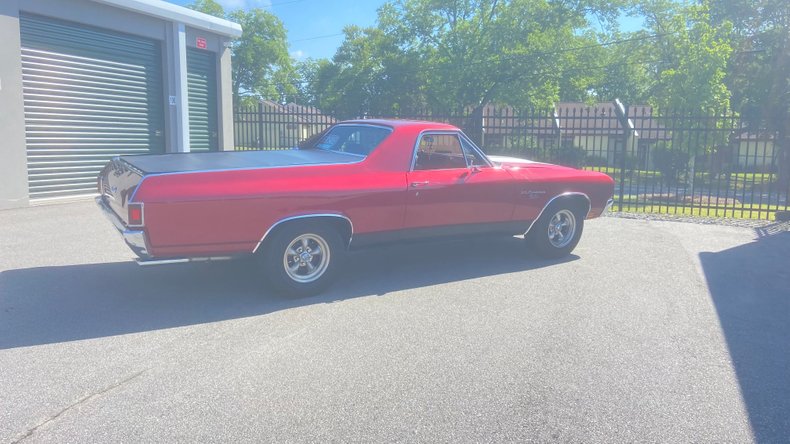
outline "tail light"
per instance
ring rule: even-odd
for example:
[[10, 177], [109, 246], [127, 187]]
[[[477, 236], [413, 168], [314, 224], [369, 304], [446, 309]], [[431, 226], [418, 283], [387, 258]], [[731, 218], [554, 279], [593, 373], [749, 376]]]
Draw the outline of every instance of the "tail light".
[[143, 203], [127, 203], [128, 215], [128, 226], [133, 227], [140, 227], [144, 225], [144, 212]]

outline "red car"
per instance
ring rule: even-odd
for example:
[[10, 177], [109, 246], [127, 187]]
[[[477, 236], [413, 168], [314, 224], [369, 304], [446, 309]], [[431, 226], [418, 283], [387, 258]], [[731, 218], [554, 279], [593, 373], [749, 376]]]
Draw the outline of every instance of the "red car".
[[270, 285], [290, 294], [309, 295], [322, 291], [339, 272], [347, 249], [397, 241], [485, 234], [524, 235], [528, 244], [541, 255], [554, 258], [570, 254], [580, 239], [584, 219], [598, 217], [612, 204], [613, 180], [604, 174], [519, 159], [486, 155], [456, 127], [442, 123], [390, 120], [361, 120], [338, 123], [294, 150], [151, 155], [115, 158], [99, 175], [99, 204], [144, 264], [231, 258], [242, 255], [255, 255]]

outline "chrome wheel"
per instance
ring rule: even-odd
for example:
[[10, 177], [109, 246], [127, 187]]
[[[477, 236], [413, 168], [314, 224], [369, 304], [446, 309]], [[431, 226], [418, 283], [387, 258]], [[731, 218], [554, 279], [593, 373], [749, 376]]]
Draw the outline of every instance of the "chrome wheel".
[[317, 280], [326, 272], [330, 259], [330, 249], [326, 240], [322, 237], [316, 234], [302, 234], [296, 238], [290, 243], [283, 256], [283, 264], [287, 275], [293, 280], [300, 283], [309, 283]]
[[550, 244], [556, 248], [564, 248], [573, 240], [576, 229], [576, 219], [573, 213], [569, 210], [563, 209], [554, 214], [550, 220], [548, 226], [548, 236]]

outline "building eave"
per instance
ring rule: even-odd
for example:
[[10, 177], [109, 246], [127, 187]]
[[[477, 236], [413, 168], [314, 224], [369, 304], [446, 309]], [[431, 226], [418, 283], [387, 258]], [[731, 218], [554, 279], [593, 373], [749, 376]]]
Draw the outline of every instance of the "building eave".
[[181, 23], [187, 26], [232, 38], [239, 38], [242, 33], [242, 28], [239, 24], [160, 0], [91, 0], [96, 2], [137, 13], [169, 21]]

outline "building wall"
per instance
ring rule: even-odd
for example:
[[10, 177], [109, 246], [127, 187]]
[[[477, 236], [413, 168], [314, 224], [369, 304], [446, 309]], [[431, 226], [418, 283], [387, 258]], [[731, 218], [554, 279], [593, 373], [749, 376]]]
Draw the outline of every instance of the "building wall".
[[21, 53], [20, 32], [18, 14], [20, 0], [1, 0], [0, 5], [0, 39], [3, 43], [0, 47], [0, 115], [0, 130], [3, 140], [0, 144], [0, 209], [26, 206], [28, 202], [27, 160], [25, 146], [25, 132], [23, 106]]
[[[88, 0], [0, 0], [0, 59], [0, 132], [3, 136], [3, 142], [0, 146], [0, 209], [28, 206], [27, 156], [25, 138], [24, 105], [22, 84], [21, 51], [19, 11], [55, 18], [89, 26], [155, 39], [162, 42], [164, 82], [164, 96], [162, 100], [165, 111], [166, 148], [168, 152], [185, 151], [174, 136], [180, 132], [182, 119], [178, 111], [179, 97], [178, 68], [177, 47], [173, 45], [174, 24], [168, 21], [124, 10]], [[231, 60], [227, 38], [201, 30], [185, 27], [186, 47], [197, 47], [197, 37], [205, 38], [208, 49], [217, 56], [218, 86], [219, 150], [234, 150], [232, 105]], [[176, 106], [170, 105], [170, 96], [176, 96]], [[182, 131], [189, 132], [188, 126]]]

